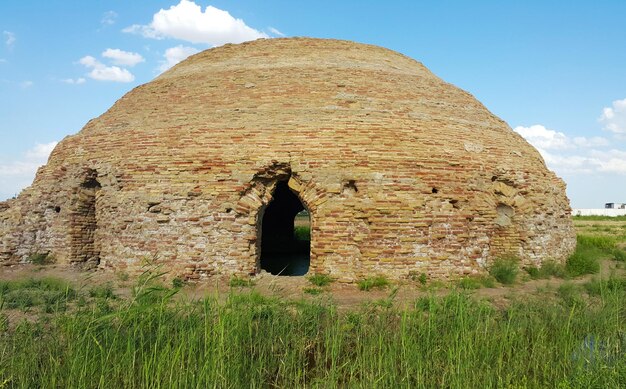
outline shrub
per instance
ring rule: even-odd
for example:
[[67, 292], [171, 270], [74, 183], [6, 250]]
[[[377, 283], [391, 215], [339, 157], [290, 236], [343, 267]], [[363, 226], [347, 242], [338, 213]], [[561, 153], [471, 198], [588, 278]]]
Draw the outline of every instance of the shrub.
[[600, 268], [600, 264], [597, 256], [590, 253], [585, 250], [580, 250], [577, 248], [576, 252], [569, 257], [566, 263], [566, 269], [569, 274], [574, 277], [583, 275], [588, 274], [594, 274], [599, 272]]
[[565, 304], [566, 305], [571, 307], [572, 306], [582, 305], [583, 301], [582, 297], [580, 293], [580, 289], [574, 284], [568, 282], [560, 285], [557, 291], [559, 296], [560, 296]]
[[308, 277], [307, 276], [307, 280], [312, 284], [319, 287], [327, 286], [328, 285], [334, 281], [329, 275], [321, 274], [315, 274]]
[[552, 277], [565, 278], [567, 275], [567, 271], [563, 265], [553, 260], [545, 260], [540, 268], [533, 266], [524, 267], [524, 270], [529, 274], [530, 278], [534, 280], [539, 279], [546, 279]]
[[482, 285], [480, 281], [477, 277], [466, 277], [462, 278], [457, 281], [457, 285], [459, 288], [468, 290], [479, 289]]
[[36, 265], [45, 265], [49, 264], [54, 263], [54, 257], [50, 255], [48, 254], [50, 253], [37, 253], [33, 254], [28, 257], [28, 261]]
[[386, 277], [381, 275], [382, 276], [369, 277], [365, 279], [358, 281], [357, 284], [360, 290], [367, 291], [374, 289], [384, 289], [389, 285], [389, 281]]
[[608, 291], [613, 292], [621, 290], [626, 292], [626, 278], [619, 278], [613, 275], [608, 278], [604, 280], [595, 278], [588, 282], [583, 285], [589, 295], [598, 296], [602, 295], [602, 293]]
[[535, 280], [541, 278], [540, 276], [541, 274], [538, 267], [533, 266], [529, 266], [522, 268], [527, 272], [531, 279]]
[[553, 260], [547, 260], [543, 262], [543, 263], [540, 269], [540, 274], [542, 278], [547, 278], [554, 277], [563, 278], [567, 276], [566, 268], [561, 264]]
[[108, 284], [93, 286], [89, 291], [89, 296], [93, 298], [112, 299], [117, 298], [110, 283], [106, 283]]
[[616, 248], [612, 251], [613, 259], [617, 261], [626, 262], [626, 251], [623, 250], [618, 248]]
[[12, 309], [18, 308], [23, 310], [34, 306], [42, 303], [40, 296], [41, 292], [39, 292], [28, 290], [13, 290], [3, 295], [2, 298], [4, 304], [7, 308]]
[[182, 288], [183, 287], [185, 283], [183, 279], [179, 277], [174, 277], [176, 278], [172, 279], [172, 287], [178, 289]]
[[499, 282], [503, 284], [508, 285], [513, 284], [517, 276], [518, 272], [518, 259], [514, 257], [507, 257], [505, 258], [499, 258], [495, 260], [489, 269], [489, 273]]

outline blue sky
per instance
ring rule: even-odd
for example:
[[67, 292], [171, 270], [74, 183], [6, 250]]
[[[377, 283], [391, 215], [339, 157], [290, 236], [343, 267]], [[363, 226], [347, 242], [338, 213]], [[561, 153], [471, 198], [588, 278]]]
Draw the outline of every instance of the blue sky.
[[601, 208], [605, 202], [626, 202], [626, 21], [626, 1], [533, 1], [515, 2], [493, 1], [323, 1], [307, 2], [285, 1], [210, 1], [200, 0], [136, 1], [46, 1], [24, 0], [0, 2], [0, 200], [13, 196], [32, 181], [37, 166], [43, 164], [54, 144], [65, 136], [78, 132], [87, 121], [102, 114], [120, 97], [134, 87], [147, 82], [188, 54], [222, 44], [261, 37], [300, 36], [346, 39], [383, 46], [417, 59], [441, 78], [469, 92], [542, 151], [548, 166], [566, 181], [573, 208]]

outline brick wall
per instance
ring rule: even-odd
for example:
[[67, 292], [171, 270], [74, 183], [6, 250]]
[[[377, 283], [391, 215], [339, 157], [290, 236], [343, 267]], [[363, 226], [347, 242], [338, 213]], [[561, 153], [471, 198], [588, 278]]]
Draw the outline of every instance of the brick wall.
[[[193, 56], [152, 81], [126, 94], [108, 112], [88, 123], [77, 135], [68, 137], [59, 144], [31, 186], [10, 202], [0, 203], [0, 263], [12, 264], [26, 261], [30, 253], [49, 252], [61, 263], [78, 263], [133, 272], [140, 270], [143, 259], [155, 257], [175, 274], [195, 279], [214, 274], [252, 275], [258, 271], [260, 217], [277, 182], [285, 179], [312, 215], [311, 272], [327, 273], [346, 281], [381, 272], [396, 279], [423, 272], [438, 279], [482, 272], [495, 257], [514, 254], [528, 264], [538, 264], [548, 258], [562, 261], [574, 250], [575, 238], [564, 182], [547, 169], [539, 153], [469, 94], [441, 80], [416, 61], [383, 48], [344, 41], [292, 38], [263, 40], [208, 50]], [[94, 179], [99, 186], [84, 187]]]

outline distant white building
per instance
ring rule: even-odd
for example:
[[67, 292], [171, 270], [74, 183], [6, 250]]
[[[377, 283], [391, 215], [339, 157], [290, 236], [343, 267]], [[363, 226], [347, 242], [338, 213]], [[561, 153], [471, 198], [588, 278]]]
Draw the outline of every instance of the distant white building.
[[620, 216], [626, 216], [626, 203], [605, 203], [605, 207], [596, 209], [572, 209], [572, 215], [575, 216], [613, 216], [611, 217]]

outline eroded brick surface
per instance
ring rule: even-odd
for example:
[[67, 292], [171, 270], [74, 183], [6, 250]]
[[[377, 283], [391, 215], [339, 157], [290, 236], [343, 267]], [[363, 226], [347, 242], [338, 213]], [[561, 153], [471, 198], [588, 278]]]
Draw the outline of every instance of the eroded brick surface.
[[195, 279], [212, 274], [253, 274], [258, 271], [260, 213], [271, 199], [272, 190], [278, 180], [286, 180], [312, 214], [311, 272], [331, 274], [346, 282], [381, 272], [395, 279], [422, 272], [441, 278], [483, 272], [486, 265], [499, 256], [515, 254], [526, 264], [539, 264], [547, 258], [563, 261], [576, 245], [564, 183], [548, 169], [538, 152], [466, 92], [442, 81], [415, 60], [382, 48], [343, 41], [307, 39], [273, 39], [219, 47], [196, 54], [154, 80], [129, 92], [102, 116], [89, 122], [80, 132], [61, 141], [32, 184], [15, 199], [0, 204], [0, 264], [24, 263], [32, 253], [50, 253], [60, 262], [137, 272], [144, 258], [157, 256], [171, 273]]

